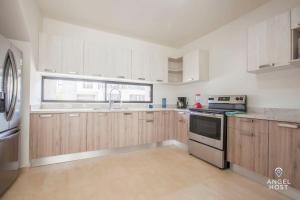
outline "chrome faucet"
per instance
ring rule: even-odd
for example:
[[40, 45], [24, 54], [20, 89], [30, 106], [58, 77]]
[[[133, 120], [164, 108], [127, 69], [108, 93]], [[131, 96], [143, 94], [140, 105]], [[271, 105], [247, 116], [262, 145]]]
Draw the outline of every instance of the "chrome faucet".
[[112, 93], [114, 90], [118, 92], [119, 93], [119, 97], [120, 107], [121, 105], [121, 96], [122, 94], [120, 90], [116, 88], [112, 88], [114, 89], [111, 89], [110, 93], [109, 102], [109, 110], [111, 110], [113, 106], [113, 105], [115, 102], [116, 101], [112, 100]]

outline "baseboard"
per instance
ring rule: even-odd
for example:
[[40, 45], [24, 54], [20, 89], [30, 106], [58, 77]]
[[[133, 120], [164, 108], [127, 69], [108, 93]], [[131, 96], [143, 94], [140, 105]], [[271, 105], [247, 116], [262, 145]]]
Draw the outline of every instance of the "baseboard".
[[43, 166], [44, 165], [54, 164], [84, 159], [98, 157], [115, 154], [125, 153], [135, 151], [160, 147], [165, 146], [174, 145], [179, 148], [186, 150], [187, 150], [187, 145], [177, 141], [178, 140], [167, 140], [165, 141], [156, 143], [139, 145], [138, 146], [126, 147], [111, 149], [106, 149], [94, 151], [84, 152], [54, 156], [47, 157], [36, 159], [34, 159], [30, 161], [31, 165], [31, 167]]

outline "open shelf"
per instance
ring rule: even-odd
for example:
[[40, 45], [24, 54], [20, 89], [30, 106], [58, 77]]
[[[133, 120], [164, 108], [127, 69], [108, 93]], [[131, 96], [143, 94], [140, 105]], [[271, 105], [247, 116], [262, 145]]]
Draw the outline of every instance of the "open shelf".
[[181, 83], [183, 79], [183, 58], [181, 57], [179, 58], [169, 58], [168, 61], [168, 81], [172, 83]]

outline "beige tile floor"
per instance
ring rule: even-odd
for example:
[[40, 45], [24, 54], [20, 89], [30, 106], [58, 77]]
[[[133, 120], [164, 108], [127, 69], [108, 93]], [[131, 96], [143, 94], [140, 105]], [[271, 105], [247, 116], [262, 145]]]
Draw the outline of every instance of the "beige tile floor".
[[236, 174], [229, 170], [220, 170], [208, 164], [189, 155], [184, 151], [175, 147], [160, 147], [162, 148], [144, 150], [133, 152], [96, 158], [40, 167], [31, 168], [23, 172], [11, 189], [4, 195], [3, 200], [100, 200], [162, 200], [197, 200], [201, 199], [206, 200], [249, 200], [259, 200], [263, 199], [268, 200], [287, 199], [287, 198], [256, 183]]

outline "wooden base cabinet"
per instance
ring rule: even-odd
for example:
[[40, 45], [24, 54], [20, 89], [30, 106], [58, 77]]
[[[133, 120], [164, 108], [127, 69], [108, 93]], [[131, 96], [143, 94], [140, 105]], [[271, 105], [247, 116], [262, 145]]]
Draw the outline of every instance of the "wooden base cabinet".
[[290, 180], [291, 186], [300, 189], [300, 124], [296, 124], [283, 122], [270, 121], [269, 148], [269, 177], [273, 178], [277, 178], [274, 172], [275, 168], [279, 167], [283, 169], [283, 176], [279, 178], [286, 178]]
[[88, 113], [87, 118], [87, 151], [93, 151], [103, 149], [111, 148], [112, 146], [112, 124], [113, 114], [111, 113]]
[[60, 133], [61, 118], [62, 114], [31, 114], [30, 118], [30, 155], [31, 159], [35, 159], [43, 157], [52, 156], [58, 155], [62, 153], [61, 150], [61, 131]]
[[176, 115], [176, 125], [178, 125], [174, 128], [178, 129], [176, 131], [176, 139], [180, 142], [187, 144], [188, 138], [189, 117], [188, 113], [182, 112], [177, 112]]
[[243, 167], [260, 174], [266, 176], [268, 175], [268, 121], [264, 120], [257, 120], [242, 118], [229, 118], [228, 139], [228, 161], [229, 161]]
[[176, 135], [175, 128], [175, 112], [173, 111], [163, 111], [161, 112], [155, 112], [154, 116], [155, 124], [156, 142], [160, 142], [165, 140], [174, 139], [175, 139]]
[[118, 147], [133, 146], [138, 145], [139, 141], [139, 134], [138, 121], [139, 123], [138, 116], [138, 112], [122, 112], [118, 113], [113, 113], [112, 124], [112, 147], [116, 148]]
[[73, 153], [82, 152], [86, 151], [86, 123], [87, 113], [67, 113], [62, 115], [61, 135], [61, 139], [62, 153], [65, 154]]

